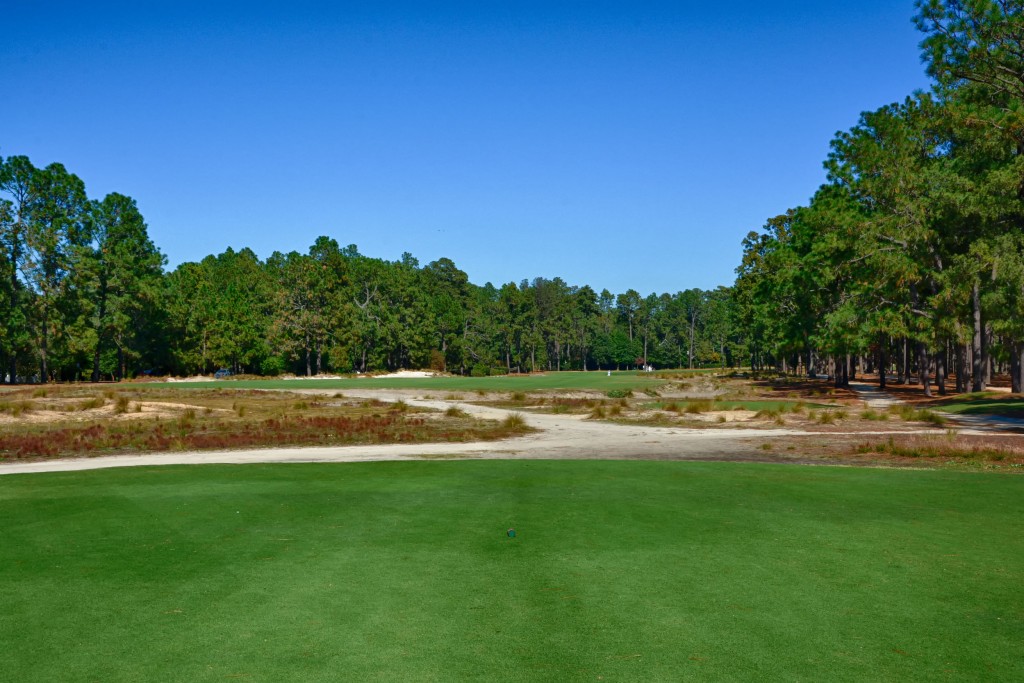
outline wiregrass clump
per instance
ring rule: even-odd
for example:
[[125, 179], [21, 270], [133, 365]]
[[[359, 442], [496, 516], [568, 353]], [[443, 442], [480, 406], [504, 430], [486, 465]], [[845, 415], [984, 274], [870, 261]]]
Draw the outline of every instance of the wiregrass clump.
[[119, 395], [115, 401], [114, 410], [115, 414], [123, 414], [128, 412], [130, 402], [128, 396], [123, 395]]
[[688, 402], [685, 409], [685, 413], [690, 414], [698, 414], [708, 412], [715, 410], [715, 401], [708, 399], [701, 399]]
[[905, 421], [916, 422], [925, 422], [937, 426], [944, 426], [948, 421], [946, 417], [936, 412], [925, 409], [917, 409], [909, 405], [898, 405], [890, 408], [890, 412], [895, 414]]
[[509, 431], [516, 432], [524, 431], [529, 429], [525, 419], [522, 414], [515, 412], [507, 415], [501, 423], [502, 427]]

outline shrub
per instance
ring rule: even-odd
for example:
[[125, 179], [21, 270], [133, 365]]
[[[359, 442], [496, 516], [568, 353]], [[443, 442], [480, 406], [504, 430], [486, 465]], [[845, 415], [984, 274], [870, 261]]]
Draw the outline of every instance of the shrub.
[[454, 406], [450, 406], [446, 409], [444, 414], [449, 417], [458, 418], [462, 418], [468, 416], [466, 412], [461, 408], [453, 405]]
[[502, 422], [502, 426], [506, 429], [513, 431], [521, 431], [527, 428], [526, 422], [523, 416], [519, 413], [510, 413]]
[[488, 367], [482, 363], [478, 363], [473, 365], [470, 371], [470, 375], [473, 377], [484, 377], [488, 376]]
[[261, 362], [260, 367], [261, 373], [266, 376], [278, 376], [285, 370], [285, 360], [277, 355], [267, 357]]
[[711, 411], [715, 408], [713, 400], [702, 399], [702, 400], [691, 401], [687, 403], [685, 410], [686, 414], [698, 414]]
[[495, 366], [488, 369], [488, 374], [491, 376], [502, 376], [508, 374], [508, 369], [503, 366]]
[[513, 392], [510, 396], [510, 400], [517, 402], [521, 402], [525, 401], [526, 397], [525, 392]]
[[127, 396], [122, 395], [117, 397], [115, 404], [114, 411], [117, 414], [122, 414], [127, 412], [129, 407], [129, 400]]
[[601, 419], [606, 416], [604, 407], [600, 405], [596, 405], [591, 411], [589, 415], [589, 419]]
[[900, 405], [890, 408], [890, 412], [893, 412], [901, 417], [904, 421], [926, 422], [938, 426], [942, 426], [946, 424], [947, 420], [943, 415], [926, 409], [920, 410], [914, 408], [908, 405]]
[[632, 391], [628, 389], [624, 390], [620, 389], [614, 389], [608, 391], [606, 395], [610, 398], [629, 398], [633, 396]]
[[106, 402], [103, 397], [95, 397], [78, 404], [77, 409], [81, 411], [102, 408]]

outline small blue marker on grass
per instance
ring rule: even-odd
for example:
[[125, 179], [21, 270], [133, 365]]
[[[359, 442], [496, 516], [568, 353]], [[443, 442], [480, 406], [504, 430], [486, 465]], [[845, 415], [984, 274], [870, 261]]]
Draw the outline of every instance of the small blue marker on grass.
[[514, 528], [509, 528], [507, 531], [507, 536], [511, 538], [515, 538], [516, 536], [516, 532]]

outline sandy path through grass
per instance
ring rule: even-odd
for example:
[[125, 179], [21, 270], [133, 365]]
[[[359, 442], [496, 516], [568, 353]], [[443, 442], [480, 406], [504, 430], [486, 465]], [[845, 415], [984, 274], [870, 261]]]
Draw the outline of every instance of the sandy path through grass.
[[[805, 453], [766, 452], [765, 445], [781, 437], [874, 436], [892, 434], [894, 430], [835, 432], [830, 435], [790, 428], [761, 429], [753, 428], [701, 429], [618, 424], [586, 419], [581, 415], [524, 413], [522, 418], [540, 431], [522, 437], [494, 442], [365, 445], [326, 447], [282, 447], [241, 450], [155, 453], [60, 459], [33, 462], [0, 464], [0, 474], [81, 470], [116, 467], [179, 464], [221, 464], [327, 462], [353, 462], [439, 458], [512, 459], [655, 459], [807, 461]], [[409, 391], [365, 390], [345, 393], [350, 398], [373, 398], [390, 402], [402, 400], [412, 405], [444, 410], [453, 405], [476, 417], [499, 420], [516, 411], [449, 400], [417, 398]], [[901, 429], [899, 433], [934, 433], [934, 429], [912, 430]], [[334, 392], [302, 389], [301, 393], [329, 394]]]

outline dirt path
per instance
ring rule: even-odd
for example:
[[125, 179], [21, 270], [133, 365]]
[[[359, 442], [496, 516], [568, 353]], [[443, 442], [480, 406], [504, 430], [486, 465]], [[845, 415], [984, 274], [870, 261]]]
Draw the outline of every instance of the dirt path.
[[[944, 417], [964, 433], [1001, 433], [1010, 432], [1019, 433], [1024, 431], [1024, 419], [1004, 416], [979, 414], [973, 415], [942, 412]], [[863, 382], [850, 382], [850, 389], [873, 410], [886, 411], [889, 407], [905, 403], [897, 397], [887, 392], [880, 390], [876, 384], [870, 384]]]
[[[829, 439], [846, 436], [890, 435], [894, 430], [835, 432], [811, 432], [798, 429], [717, 428], [703, 429], [625, 425], [585, 419], [580, 415], [523, 413], [527, 423], [541, 431], [523, 437], [497, 442], [368, 445], [329, 447], [292, 447], [245, 450], [158, 453], [49, 460], [36, 462], [0, 464], [0, 474], [64, 471], [147, 465], [330, 462], [354, 462], [442, 458], [603, 459], [670, 459], [783, 461], [809, 462], [802, 450], [768, 452], [774, 439]], [[443, 410], [454, 404], [476, 417], [500, 419], [515, 411], [454, 401], [414, 398], [410, 391], [366, 390], [346, 393], [346, 397], [379, 399], [385, 401], [403, 400], [412, 405]], [[899, 433], [935, 433], [931, 430], [909, 431], [902, 428]], [[306, 389], [303, 393], [333, 393]]]
[[851, 390], [855, 392], [859, 398], [865, 402], [870, 409], [883, 411], [902, 402], [898, 398], [882, 390], [875, 384], [869, 384], [865, 382], [851, 381], [849, 385]]

